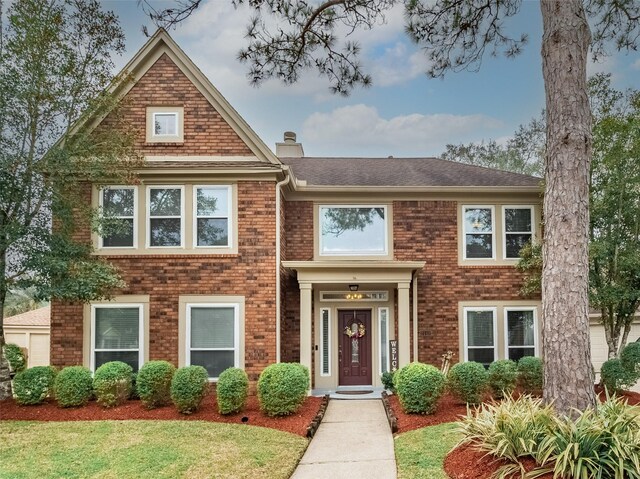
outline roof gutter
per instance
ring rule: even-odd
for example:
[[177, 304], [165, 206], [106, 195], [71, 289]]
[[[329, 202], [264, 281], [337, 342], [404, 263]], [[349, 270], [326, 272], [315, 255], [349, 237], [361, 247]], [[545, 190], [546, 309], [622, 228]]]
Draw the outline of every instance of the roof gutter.
[[283, 164], [282, 170], [286, 177], [276, 184], [275, 192], [276, 196], [276, 249], [276, 269], [275, 273], [276, 295], [276, 361], [278, 364], [281, 360], [281, 270], [281, 211], [282, 205], [281, 196], [281, 189], [290, 182], [291, 178], [289, 167]]

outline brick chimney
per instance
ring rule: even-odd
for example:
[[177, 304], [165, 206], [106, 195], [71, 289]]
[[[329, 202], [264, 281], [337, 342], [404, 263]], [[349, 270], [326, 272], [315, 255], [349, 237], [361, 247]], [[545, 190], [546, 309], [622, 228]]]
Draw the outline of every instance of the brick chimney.
[[303, 157], [304, 155], [302, 144], [296, 142], [296, 133], [291, 131], [285, 131], [284, 134], [284, 138], [282, 143], [276, 143], [276, 156], [281, 157]]

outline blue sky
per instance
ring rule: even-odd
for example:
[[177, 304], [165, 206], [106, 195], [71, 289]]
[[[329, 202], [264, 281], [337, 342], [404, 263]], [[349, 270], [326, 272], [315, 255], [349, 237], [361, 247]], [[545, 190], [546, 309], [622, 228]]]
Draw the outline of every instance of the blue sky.
[[[373, 77], [373, 87], [366, 89], [357, 89], [347, 98], [330, 94], [327, 81], [310, 72], [295, 86], [286, 86], [271, 80], [259, 88], [251, 87], [245, 77], [247, 67], [236, 60], [237, 51], [245, 44], [244, 33], [250, 14], [246, 8], [234, 9], [230, 0], [207, 0], [188, 20], [169, 33], [267, 144], [272, 148], [286, 130], [296, 131], [307, 156], [438, 156], [448, 144], [493, 139], [504, 141], [522, 124], [539, 114], [545, 104], [540, 53], [542, 25], [538, 0], [524, 0], [520, 14], [504, 23], [511, 33], [528, 33], [529, 41], [523, 53], [514, 59], [485, 57], [479, 72], [448, 73], [444, 79], [428, 79], [424, 73], [427, 64], [424, 55], [406, 38], [401, 8], [389, 13], [385, 25], [354, 35], [363, 48], [363, 62]], [[120, 69], [146, 41], [140, 29], [144, 23], [152, 33], [155, 28], [134, 0], [103, 0], [104, 7], [118, 13], [127, 38], [127, 53], [116, 61]], [[588, 63], [588, 73], [610, 72], [616, 88], [638, 87], [640, 83], [640, 53], [615, 53], [598, 64]], [[172, 2], [154, 2], [158, 7]]]

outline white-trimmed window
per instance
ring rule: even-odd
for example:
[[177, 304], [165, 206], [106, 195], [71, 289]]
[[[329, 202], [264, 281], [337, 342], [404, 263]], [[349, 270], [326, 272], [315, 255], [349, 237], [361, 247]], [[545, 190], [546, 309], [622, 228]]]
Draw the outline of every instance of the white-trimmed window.
[[227, 247], [231, 246], [231, 233], [232, 229], [231, 220], [231, 187], [227, 185], [217, 186], [194, 186], [194, 242], [196, 247]]
[[231, 367], [239, 367], [239, 305], [234, 303], [230, 304], [219, 304], [187, 304], [186, 313], [186, 365], [202, 365], [207, 371], [210, 379], [217, 379], [221, 372]]
[[387, 206], [383, 205], [327, 205], [319, 207], [319, 255], [330, 256], [388, 256], [388, 217]]
[[184, 213], [184, 202], [183, 200], [184, 186], [149, 186], [147, 189], [147, 215], [148, 219], [147, 228], [147, 242], [149, 247], [183, 247]]
[[174, 138], [179, 136], [179, 113], [174, 111], [167, 111], [165, 112], [156, 112], [152, 113], [153, 129], [153, 136], [158, 138], [165, 137]]
[[494, 206], [479, 206], [472, 205], [468, 206], [463, 206], [463, 235], [464, 247], [463, 249], [464, 259], [495, 259], [495, 210]]
[[503, 206], [504, 256], [505, 259], [518, 259], [521, 248], [527, 244], [532, 239], [534, 232], [534, 215], [532, 206]]
[[385, 307], [378, 308], [378, 321], [380, 346], [380, 352], [379, 356], [380, 360], [379, 368], [380, 374], [389, 371], [389, 308]]
[[474, 361], [482, 364], [488, 367], [489, 364], [497, 359], [497, 339], [496, 308], [492, 307], [469, 307], [464, 309], [464, 327], [465, 361]]
[[100, 247], [117, 248], [135, 248], [137, 243], [136, 238], [137, 231], [136, 222], [137, 200], [137, 190], [135, 186], [109, 186], [101, 189], [99, 197], [100, 207], [105, 218], [117, 220], [117, 224], [109, 225], [109, 231], [100, 237]]
[[143, 351], [143, 304], [127, 304], [120, 303], [116, 304], [91, 305], [91, 369], [94, 371], [104, 363], [112, 361], [121, 361], [127, 363], [136, 371], [142, 366], [144, 358]]
[[537, 331], [536, 308], [532, 307], [509, 307], [504, 309], [506, 352], [507, 359], [517, 361], [521, 358], [527, 356], [537, 356]]
[[331, 359], [330, 355], [331, 347], [331, 320], [330, 309], [326, 308], [320, 309], [321, 315], [321, 330], [320, 347], [321, 355], [320, 359], [321, 367], [321, 376], [331, 376]]

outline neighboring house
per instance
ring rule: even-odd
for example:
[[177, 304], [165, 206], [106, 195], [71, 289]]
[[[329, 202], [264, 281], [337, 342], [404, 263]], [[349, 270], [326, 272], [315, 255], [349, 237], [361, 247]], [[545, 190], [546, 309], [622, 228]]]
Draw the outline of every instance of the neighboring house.
[[20, 314], [4, 318], [4, 331], [6, 343], [12, 343], [26, 349], [28, 361], [28, 367], [49, 365], [50, 359], [50, 322], [51, 310], [50, 305]]
[[[77, 239], [92, 241], [98, 253], [121, 269], [127, 285], [114, 299], [87, 305], [57, 302], [52, 305], [51, 358], [54, 365], [84, 364], [92, 369], [109, 360], [123, 360], [137, 368], [149, 359], [166, 359], [179, 366], [198, 364], [205, 366], [213, 380], [228, 366], [244, 367], [253, 382], [267, 365], [280, 361], [299, 361], [310, 368], [315, 389], [334, 389], [342, 385], [381, 385], [380, 373], [415, 360], [440, 365], [441, 356], [451, 349], [455, 361], [472, 360], [482, 362], [540, 354], [540, 298], [519, 296], [522, 276], [515, 268], [520, 246], [540, 234], [541, 199], [539, 178], [429, 158], [306, 158], [294, 134], [288, 132], [273, 154], [163, 29], [158, 31], [125, 67], [135, 80], [119, 91], [125, 100], [122, 115], [140, 130], [137, 146], [147, 159], [136, 185], [83, 186], [87, 200], [126, 221], [129, 230], [100, 239], [86, 227], [77, 232]], [[108, 116], [94, 128], [110, 128], [114, 120]], [[392, 357], [388, 341], [397, 341], [397, 357]]]

